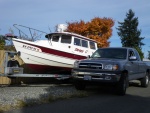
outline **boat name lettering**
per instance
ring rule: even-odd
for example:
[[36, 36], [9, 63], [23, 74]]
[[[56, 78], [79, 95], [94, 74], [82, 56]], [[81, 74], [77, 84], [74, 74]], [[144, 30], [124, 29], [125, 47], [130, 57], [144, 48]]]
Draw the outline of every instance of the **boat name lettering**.
[[30, 50], [37, 51], [37, 52], [42, 51], [38, 48], [26, 45], [22, 45], [24, 46], [22, 47]]
[[83, 53], [85, 51], [77, 48], [76, 48], [75, 47], [75, 51]]

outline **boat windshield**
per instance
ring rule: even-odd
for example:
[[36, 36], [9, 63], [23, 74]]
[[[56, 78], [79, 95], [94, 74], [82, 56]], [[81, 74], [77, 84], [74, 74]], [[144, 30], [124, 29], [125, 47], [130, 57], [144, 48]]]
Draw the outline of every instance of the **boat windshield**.
[[72, 40], [71, 36], [67, 35], [62, 35], [61, 38], [61, 43], [64, 43], [71, 44], [71, 38]]
[[95, 51], [91, 57], [94, 58], [105, 58], [120, 59], [126, 59], [127, 55], [127, 49], [123, 48], [105, 48], [103, 49], [99, 49]]
[[71, 36], [65, 35], [53, 35], [51, 38], [52, 41], [55, 42], [59, 42], [69, 44], [71, 44], [71, 40], [72, 40]]
[[59, 41], [59, 37], [61, 36], [53, 36], [52, 39], [53, 42], [58, 42]]

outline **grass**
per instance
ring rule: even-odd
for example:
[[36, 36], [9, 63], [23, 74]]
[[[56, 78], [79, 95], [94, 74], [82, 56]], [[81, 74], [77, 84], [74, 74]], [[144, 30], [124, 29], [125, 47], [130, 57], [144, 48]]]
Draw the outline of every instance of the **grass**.
[[56, 96], [50, 95], [46, 98], [42, 99], [42, 98], [38, 100], [39, 99], [35, 100], [28, 102], [28, 103], [22, 100], [17, 100], [17, 101], [16, 105], [12, 106], [13, 105], [6, 105], [4, 106], [0, 105], [0, 113], [3, 113], [4, 111], [8, 111], [12, 109], [16, 109], [30, 106], [37, 105], [38, 104], [49, 103], [59, 100], [67, 99], [74, 98], [81, 98], [89, 96], [88, 95], [88, 93], [84, 91], [76, 91], [78, 92], [70, 93], [66, 93], [60, 96]]
[[8, 111], [14, 107], [10, 105], [4, 105], [6, 106], [0, 105], [0, 113], [3, 113], [4, 111]]
[[66, 93], [60, 96], [54, 96], [50, 95], [48, 98], [48, 102], [53, 102], [53, 101], [67, 99], [76, 97], [81, 98], [88, 96], [87, 92], [82, 91], [78, 91], [78, 92], [72, 94], [68, 93]]

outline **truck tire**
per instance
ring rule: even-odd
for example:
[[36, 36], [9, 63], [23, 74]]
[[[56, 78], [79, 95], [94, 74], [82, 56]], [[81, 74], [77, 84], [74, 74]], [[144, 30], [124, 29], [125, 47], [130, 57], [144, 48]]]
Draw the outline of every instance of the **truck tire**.
[[117, 85], [117, 94], [122, 96], [126, 94], [126, 90], [128, 86], [128, 80], [126, 74], [122, 74], [120, 79]]
[[75, 80], [74, 85], [77, 90], [84, 90], [86, 86], [86, 84], [84, 82], [80, 81], [76, 81]]
[[145, 76], [145, 77], [140, 80], [141, 84], [141, 86], [146, 88], [147, 86], [148, 88], [149, 82], [149, 76], [147, 72]]

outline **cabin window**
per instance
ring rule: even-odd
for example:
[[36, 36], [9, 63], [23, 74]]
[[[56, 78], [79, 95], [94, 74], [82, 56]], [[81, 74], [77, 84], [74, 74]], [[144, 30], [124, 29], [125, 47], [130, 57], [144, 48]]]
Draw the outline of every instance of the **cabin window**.
[[80, 39], [76, 38], [74, 38], [74, 45], [81, 46]]
[[61, 43], [66, 43], [70, 44], [71, 42], [71, 36], [66, 35], [62, 35], [61, 38]]
[[53, 36], [52, 39], [52, 41], [57, 42], [59, 41], [59, 36]]
[[90, 49], [96, 49], [95, 44], [95, 43], [90, 41]]
[[88, 42], [84, 40], [82, 40], [82, 47], [84, 47], [88, 48]]

